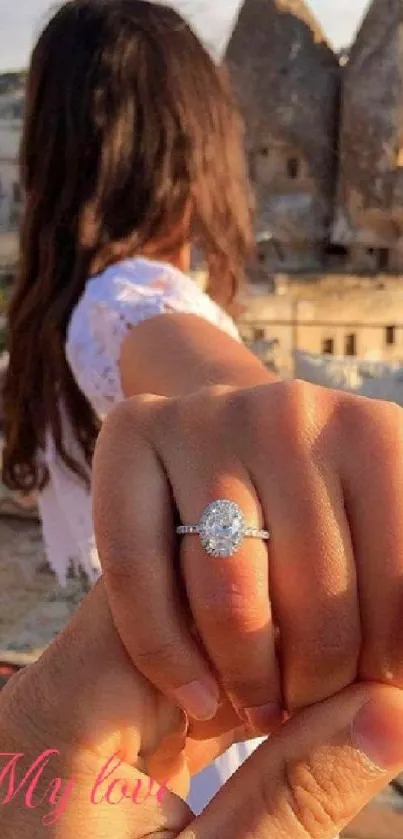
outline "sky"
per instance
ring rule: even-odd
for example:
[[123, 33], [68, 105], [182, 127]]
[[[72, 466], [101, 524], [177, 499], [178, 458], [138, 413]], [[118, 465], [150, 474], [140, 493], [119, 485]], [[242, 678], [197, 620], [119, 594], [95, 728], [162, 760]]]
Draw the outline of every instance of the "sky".
[[[0, 0], [0, 71], [26, 67], [33, 41], [52, 3], [47, 0]], [[216, 51], [222, 51], [230, 35], [240, 4], [239, 0], [170, 0], [170, 4], [174, 6], [188, 17], [201, 37]], [[337, 47], [345, 46], [350, 43], [367, 5], [367, 0], [308, 0], [308, 4], [317, 15], [330, 41]]]

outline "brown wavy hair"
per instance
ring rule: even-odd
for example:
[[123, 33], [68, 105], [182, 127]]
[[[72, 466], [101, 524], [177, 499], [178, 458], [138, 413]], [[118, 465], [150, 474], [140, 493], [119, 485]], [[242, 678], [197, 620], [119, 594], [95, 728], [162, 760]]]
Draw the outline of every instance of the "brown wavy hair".
[[[173, 247], [190, 240], [203, 252], [209, 271], [211, 295], [224, 306], [230, 303], [243, 276], [245, 261], [252, 247], [250, 194], [246, 175], [241, 125], [224, 68], [218, 68], [187, 24], [172, 8], [143, 0], [69, 0], [49, 20], [34, 49], [27, 82], [26, 107], [21, 149], [21, 176], [24, 200], [20, 239], [20, 261], [9, 313], [9, 341], [10, 361], [4, 389], [4, 426], [3, 481], [11, 488], [27, 492], [46, 485], [48, 477], [42, 454], [48, 428], [53, 436], [58, 454], [66, 466], [87, 482], [90, 466], [100, 421], [76, 383], [65, 357], [65, 343], [69, 320], [96, 262], [98, 269], [124, 258], [144, 252], [150, 242], [169, 242]], [[84, 458], [74, 458], [64, 441], [61, 404], [70, 421]]]

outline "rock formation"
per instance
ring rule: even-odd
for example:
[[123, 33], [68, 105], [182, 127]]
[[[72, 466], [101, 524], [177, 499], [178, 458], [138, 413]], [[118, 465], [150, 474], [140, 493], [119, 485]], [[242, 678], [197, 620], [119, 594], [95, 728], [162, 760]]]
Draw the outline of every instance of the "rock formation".
[[338, 191], [333, 238], [335, 242], [348, 246], [353, 245], [357, 256], [357, 264], [368, 258], [375, 260], [374, 269], [402, 270], [403, 264], [403, 0], [373, 0], [350, 53], [350, 58], [344, 69]]
[[[244, 0], [228, 47], [226, 57], [246, 123], [246, 147], [257, 200], [257, 233], [260, 266], [254, 275], [268, 284], [272, 275], [297, 273], [376, 274], [381, 273], [403, 274], [403, 0], [372, 0], [353, 47], [336, 56], [326, 41], [323, 32], [303, 0]], [[18, 226], [21, 196], [18, 181], [17, 159], [25, 79], [24, 74], [0, 75], [0, 272], [3, 264], [4, 237]]]
[[332, 217], [337, 169], [337, 127], [339, 102], [340, 68], [338, 59], [329, 46], [318, 24], [301, 0], [245, 0], [229, 44], [226, 57], [247, 126], [247, 149], [258, 202], [258, 230], [274, 238], [277, 248], [274, 258], [284, 270], [314, 266], [321, 261], [321, 248], [327, 238]]

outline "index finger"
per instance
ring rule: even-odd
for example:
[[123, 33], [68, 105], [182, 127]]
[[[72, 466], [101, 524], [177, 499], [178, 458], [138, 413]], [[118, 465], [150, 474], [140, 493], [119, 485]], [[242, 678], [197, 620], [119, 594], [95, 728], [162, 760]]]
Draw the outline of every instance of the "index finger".
[[102, 428], [95, 452], [93, 468], [93, 508], [96, 539], [111, 610], [117, 629], [131, 659], [142, 673], [166, 695], [170, 696], [195, 720], [208, 720], [215, 717], [220, 701], [220, 690], [207, 659], [191, 632], [191, 623], [184, 608], [184, 595], [180, 588], [179, 575], [175, 575], [175, 508], [169, 483], [160, 460], [148, 439], [146, 428], [153, 411], [166, 401], [163, 397], [142, 396], [125, 401], [110, 413]]

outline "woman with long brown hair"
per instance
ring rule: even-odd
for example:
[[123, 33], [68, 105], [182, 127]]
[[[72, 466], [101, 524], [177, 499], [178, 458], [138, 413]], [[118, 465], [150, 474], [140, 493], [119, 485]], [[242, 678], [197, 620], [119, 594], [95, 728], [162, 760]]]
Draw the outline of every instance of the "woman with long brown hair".
[[[99, 425], [111, 405], [124, 395], [118, 361], [123, 340], [132, 325], [166, 311], [198, 313], [235, 335], [232, 321], [184, 275], [190, 261], [190, 244], [197, 244], [210, 268], [210, 292], [220, 304], [230, 304], [242, 275], [245, 257], [251, 244], [250, 211], [241, 147], [240, 128], [224, 73], [219, 71], [185, 22], [170, 8], [134, 0], [74, 0], [65, 4], [49, 23], [34, 49], [27, 85], [25, 120], [21, 154], [21, 174], [25, 197], [18, 276], [9, 314], [10, 361], [4, 395], [6, 436], [3, 473], [6, 485], [24, 492], [39, 488], [50, 562], [62, 580], [69, 564], [65, 545], [89, 574], [97, 560], [87, 555], [87, 529], [80, 527], [81, 508], [69, 518], [71, 491], [89, 481], [89, 470]], [[152, 361], [133, 357], [133, 373], [146, 368]], [[63, 539], [56, 526], [56, 494], [60, 500], [60, 526], [64, 517]], [[79, 546], [65, 542], [68, 531]]]

